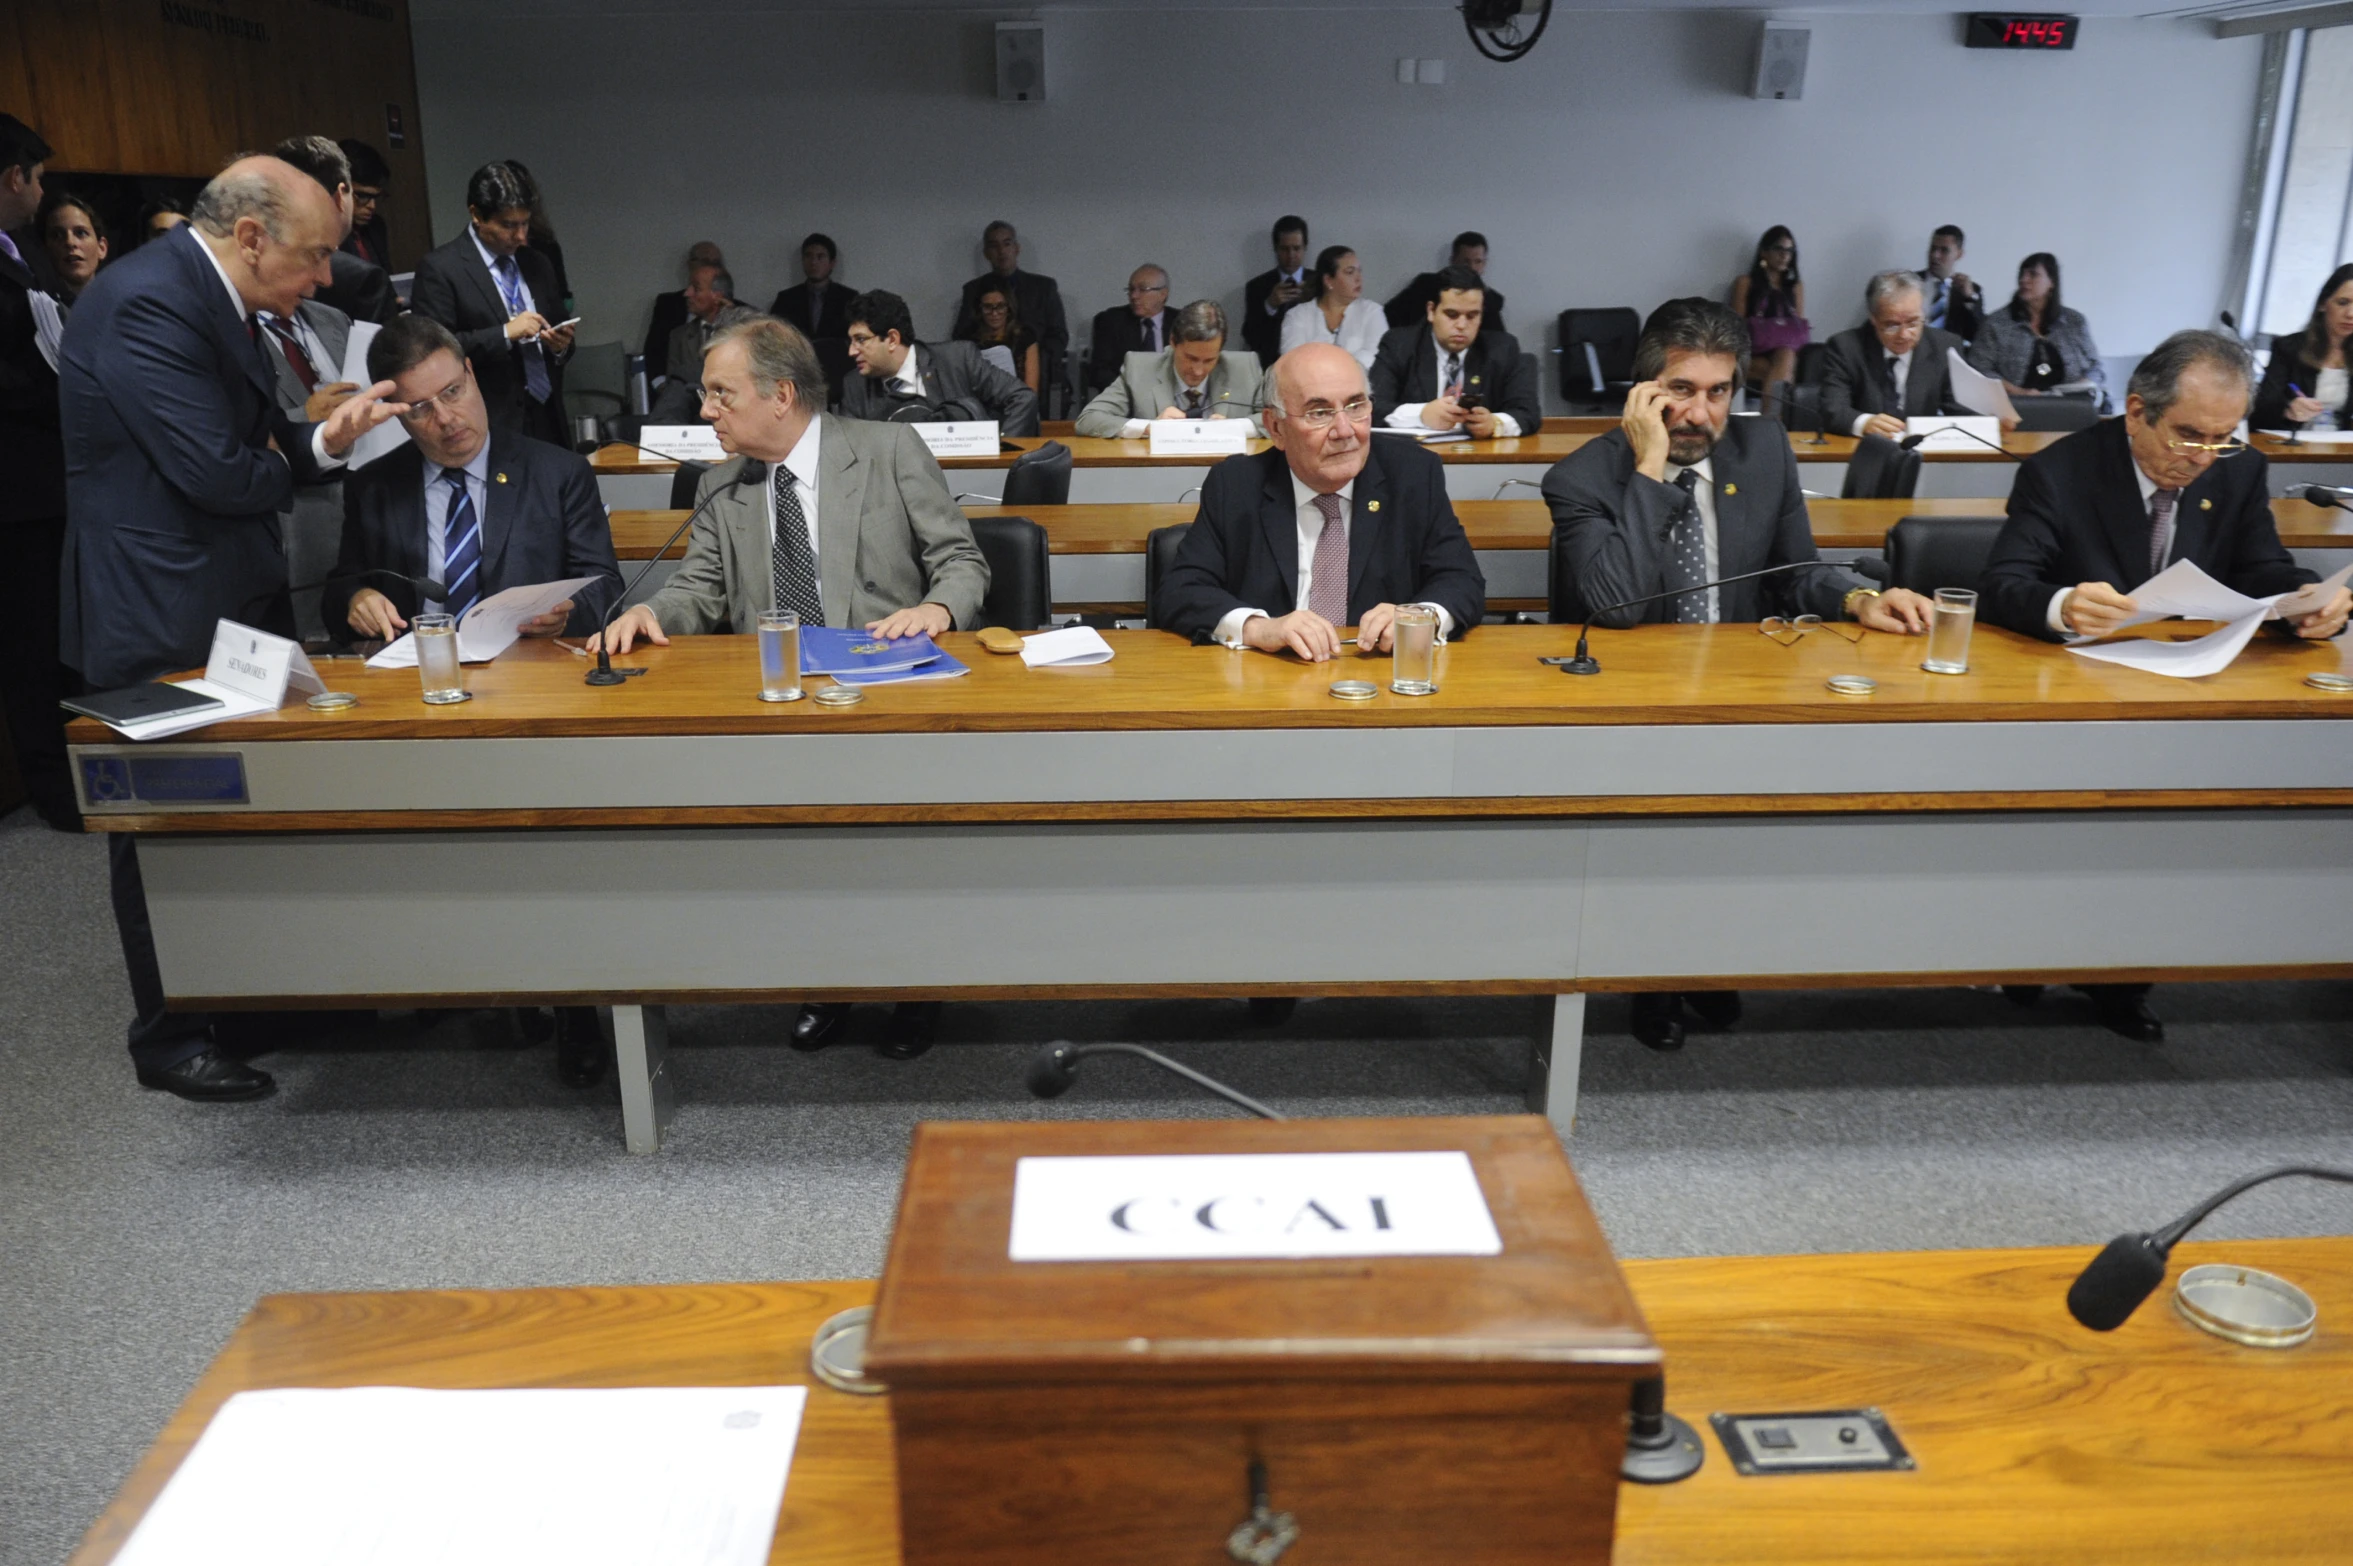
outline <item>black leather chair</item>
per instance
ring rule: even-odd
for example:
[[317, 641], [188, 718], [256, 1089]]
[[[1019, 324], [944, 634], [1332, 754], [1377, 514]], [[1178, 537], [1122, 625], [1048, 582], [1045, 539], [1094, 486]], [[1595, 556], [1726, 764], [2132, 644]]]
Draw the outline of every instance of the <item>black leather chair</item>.
[[1581, 623], [1571, 616], [1566, 606], [1571, 599], [1569, 558], [1561, 529], [1555, 528], [1548, 550], [1547, 592], [1547, 622], [1557, 624]]
[[2097, 404], [2090, 397], [2068, 396], [2041, 396], [2013, 398], [2013, 406], [2019, 415], [2021, 431], [2070, 432], [2088, 428], [2100, 418]]
[[1913, 516], [1901, 519], [1886, 537], [1890, 585], [1929, 595], [1941, 587], [1978, 591], [1985, 566], [2006, 517]]
[[712, 464], [682, 460], [674, 474], [671, 487], [669, 505], [671, 510], [688, 510], [695, 505], [696, 490], [703, 476], [710, 471]]
[[1827, 342], [1811, 341], [1798, 350], [1793, 371], [1795, 380], [1801, 385], [1816, 386], [1821, 384], [1821, 366], [1827, 350]]
[[1043, 629], [1050, 623], [1051, 594], [1049, 536], [1042, 526], [1024, 517], [981, 517], [970, 519], [974, 538], [990, 568], [990, 584], [981, 609], [981, 625], [1028, 631]]
[[1918, 450], [1904, 450], [1897, 442], [1880, 436], [1862, 435], [1848, 466], [1842, 497], [1849, 499], [1887, 499], [1912, 498], [1916, 492], [1923, 459]]
[[1058, 441], [1051, 441], [1023, 454], [1007, 472], [1001, 505], [1063, 505], [1069, 502], [1073, 461], [1071, 449]]
[[1632, 365], [1641, 329], [1641, 317], [1629, 307], [1596, 309], [1569, 309], [1559, 313], [1556, 338], [1561, 361], [1561, 390], [1571, 404], [1594, 404], [1608, 410], [1621, 404], [1632, 383]]
[[1145, 575], [1147, 624], [1153, 629], [1167, 629], [1160, 610], [1160, 585], [1174, 560], [1191, 524], [1178, 524], [1151, 530], [1147, 535], [1145, 555]]

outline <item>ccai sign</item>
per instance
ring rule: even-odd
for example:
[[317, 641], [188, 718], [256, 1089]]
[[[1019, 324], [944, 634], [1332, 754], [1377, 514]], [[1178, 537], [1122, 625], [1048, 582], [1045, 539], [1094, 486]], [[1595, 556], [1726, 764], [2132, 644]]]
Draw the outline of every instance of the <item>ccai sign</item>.
[[1016, 1164], [1009, 1255], [1013, 1261], [1145, 1261], [1501, 1254], [1501, 1242], [1468, 1155], [1459, 1151], [1290, 1154], [1024, 1157]]

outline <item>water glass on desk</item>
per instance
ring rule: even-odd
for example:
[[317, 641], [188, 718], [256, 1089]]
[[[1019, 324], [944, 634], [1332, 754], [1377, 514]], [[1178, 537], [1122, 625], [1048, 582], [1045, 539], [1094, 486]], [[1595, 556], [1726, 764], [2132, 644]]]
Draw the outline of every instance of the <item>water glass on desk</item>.
[[768, 702], [791, 702], [802, 698], [800, 659], [800, 622], [796, 611], [760, 611], [757, 627], [762, 686], [759, 699]]
[[412, 624], [424, 702], [437, 705], [454, 703], [466, 700], [458, 642], [456, 616], [446, 613], [420, 613], [414, 617]]
[[1430, 695], [1436, 692], [1435, 666], [1439, 621], [1437, 610], [1425, 605], [1400, 605], [1396, 611], [1393, 626], [1393, 660], [1391, 688], [1393, 693], [1410, 696]]
[[1928, 672], [1944, 674], [1967, 673], [1969, 648], [1978, 594], [1969, 590], [1942, 588], [1934, 592], [1932, 617], [1926, 658], [1921, 666]]

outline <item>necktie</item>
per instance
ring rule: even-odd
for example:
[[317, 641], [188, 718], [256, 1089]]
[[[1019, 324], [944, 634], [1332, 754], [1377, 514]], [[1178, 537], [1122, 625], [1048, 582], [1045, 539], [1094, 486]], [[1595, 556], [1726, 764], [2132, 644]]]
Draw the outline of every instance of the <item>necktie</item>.
[[1143, 322], [1145, 347], [1149, 351], [1158, 352], [1161, 346], [1159, 317], [1156, 315]]
[[1935, 280], [1933, 298], [1927, 314], [1927, 325], [1941, 329], [1945, 326], [1949, 305], [1950, 280], [1940, 278]]
[[1896, 356], [1886, 354], [1883, 365], [1883, 373], [1888, 401], [1885, 410], [1892, 416], [1903, 417], [1903, 388], [1898, 379]]
[[1322, 526], [1316, 540], [1312, 558], [1308, 608], [1337, 627], [1348, 623], [1348, 539], [1341, 517], [1341, 500], [1337, 494], [1315, 495], [1313, 503], [1322, 516]]
[[774, 531], [771, 566], [774, 607], [798, 613], [804, 625], [822, 626], [825, 622], [806, 519], [790, 471], [780, 463], [773, 469]]
[[442, 578], [448, 594], [443, 603], [446, 611], [461, 618], [480, 596], [479, 566], [481, 554], [479, 521], [469, 495], [464, 468], [444, 468], [442, 476], [450, 484], [451, 494], [444, 527], [445, 549]]
[[[533, 401], [545, 404], [550, 399], [552, 388], [541, 343], [533, 341], [521, 345], [526, 388]], [[530, 308], [523, 291], [515, 258], [510, 255], [499, 259], [492, 271], [511, 317]]]
[[1185, 391], [1185, 414], [1188, 419], [1200, 419], [1204, 413], [1203, 401], [1203, 389], [1198, 387], [1187, 387]]
[[1446, 362], [1446, 367], [1443, 379], [1442, 394], [1448, 396], [1459, 396], [1462, 389], [1462, 356], [1458, 354], [1448, 354]]
[[2181, 493], [2179, 489], [2160, 488], [2153, 493], [2150, 505], [2151, 531], [2148, 573], [2153, 577], [2167, 566], [2174, 538], [2174, 513]]
[[809, 312], [810, 330], [813, 336], [821, 326], [823, 311], [823, 289], [821, 285], [812, 284], [808, 290], [810, 307]]
[[273, 314], [258, 317], [277, 344], [288, 365], [307, 393], [317, 391], [320, 378], [288, 322]]
[[10, 259], [21, 266], [24, 264], [22, 255], [15, 243], [6, 233], [0, 231], [0, 250], [4, 250]]
[[[1693, 588], [1707, 581], [1705, 529], [1695, 494], [1699, 478], [1696, 469], [1686, 468], [1673, 481], [1680, 494], [1668, 536], [1668, 556], [1661, 589]], [[1710, 618], [1706, 592], [1693, 591], [1667, 601], [1668, 619], [1676, 623], [1706, 623]]]

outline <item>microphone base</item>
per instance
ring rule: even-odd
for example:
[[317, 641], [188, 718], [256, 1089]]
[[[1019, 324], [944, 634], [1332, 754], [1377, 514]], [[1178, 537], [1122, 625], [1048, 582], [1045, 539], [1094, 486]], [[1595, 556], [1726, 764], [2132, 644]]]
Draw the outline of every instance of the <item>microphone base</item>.
[[590, 671], [584, 678], [584, 683], [589, 686], [604, 687], [625, 685], [627, 681], [626, 676], [616, 670], [609, 668], [598, 668]]
[[1704, 1462], [1705, 1450], [1697, 1433], [1687, 1421], [1670, 1413], [1662, 1414], [1667, 1439], [1660, 1445], [1640, 1447], [1629, 1444], [1622, 1460], [1621, 1477], [1628, 1482], [1644, 1484], [1668, 1484], [1688, 1478], [1699, 1470]]
[[1580, 655], [1557, 665], [1563, 674], [1585, 676], [1596, 675], [1601, 672], [1601, 666], [1596, 659], [1588, 655]]

